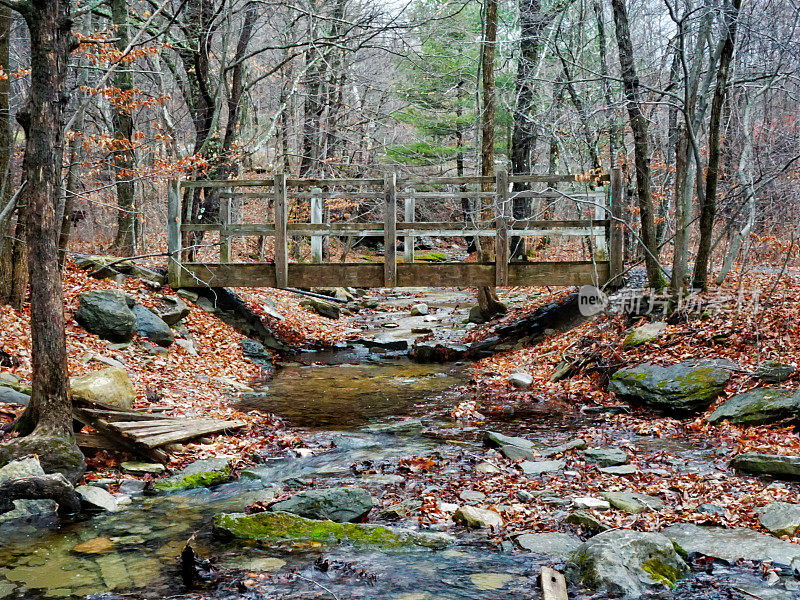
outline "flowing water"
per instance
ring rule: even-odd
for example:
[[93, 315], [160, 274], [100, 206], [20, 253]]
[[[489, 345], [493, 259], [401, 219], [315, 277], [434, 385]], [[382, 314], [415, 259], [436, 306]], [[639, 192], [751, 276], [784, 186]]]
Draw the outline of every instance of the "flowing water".
[[[376, 464], [393, 458], [436, 452], [445, 458], [463, 451], [465, 446], [422, 436], [412, 428], [402, 435], [388, 435], [368, 424], [407, 414], [422, 416], [428, 422], [446, 420], [446, 407], [455, 401], [450, 390], [462, 377], [457, 367], [419, 366], [402, 359], [364, 363], [311, 366], [295, 365], [280, 371], [265, 391], [242, 400], [247, 406], [279, 414], [291, 426], [301, 426], [332, 449], [312, 456], [266, 459], [237, 481], [211, 490], [201, 489], [168, 495], [137, 498], [117, 512], [60, 524], [53, 518], [0, 522], [0, 598], [42, 599], [84, 597], [111, 599], [124, 591], [138, 598], [162, 598], [182, 594], [177, 556], [189, 537], [196, 535], [195, 548], [200, 555], [213, 556], [220, 566], [271, 573], [267, 580], [262, 574], [254, 591], [215, 594], [222, 598], [363, 598], [383, 600], [444, 600], [541, 598], [536, 578], [543, 563], [563, 568], [563, 564], [517, 551], [500, 552], [476, 534], [463, 534], [454, 546], [444, 551], [380, 552], [347, 546], [321, 547], [317, 544], [224, 542], [210, 536], [210, 520], [216, 512], [237, 512], [256, 501], [271, 499], [277, 486], [290, 485], [312, 478], [330, 481], [330, 485], [361, 485], [378, 497], [391, 478], [373, 474], [363, 475], [350, 468], [355, 462]], [[681, 584], [671, 598], [730, 598], [730, 585], [755, 589], [763, 599], [772, 598], [755, 577], [743, 570], [717, 571], [713, 580], [697, 574]], [[77, 544], [104, 537], [113, 548], [97, 554], [75, 552]], [[706, 585], [724, 583], [716, 592]], [[693, 450], [684, 446], [688, 456], [696, 457]]]

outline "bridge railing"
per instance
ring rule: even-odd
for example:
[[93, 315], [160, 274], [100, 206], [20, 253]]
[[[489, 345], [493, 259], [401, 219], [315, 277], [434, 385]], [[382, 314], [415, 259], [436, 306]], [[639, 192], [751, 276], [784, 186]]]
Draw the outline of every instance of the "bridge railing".
[[[622, 274], [622, 200], [620, 171], [614, 170], [610, 176], [586, 186], [580, 191], [561, 191], [556, 186], [579, 182], [573, 175], [544, 175], [510, 176], [502, 170], [494, 177], [432, 177], [399, 179], [394, 173], [382, 179], [289, 179], [282, 172], [269, 179], [233, 180], [186, 180], [170, 182], [168, 196], [169, 281], [175, 287], [198, 286], [306, 287], [327, 286], [384, 287], [409, 286], [556, 285], [606, 284]], [[494, 238], [493, 262], [420, 264], [415, 261], [415, 238], [420, 236]], [[581, 236], [589, 242], [591, 261], [511, 262], [511, 242], [530, 236]], [[383, 264], [323, 262], [323, 249], [329, 237], [383, 237]], [[362, 221], [372, 215], [357, 215], [358, 221], [325, 222], [325, 201], [330, 198], [347, 198], [374, 203], [373, 212], [381, 212], [381, 221]], [[580, 213], [591, 212], [592, 218], [565, 219], [537, 218], [551, 215], [549, 210], [534, 211], [531, 217], [514, 219], [512, 207], [517, 199], [544, 201], [547, 208], [560, 199], [577, 204]], [[274, 239], [273, 263], [262, 262], [232, 262], [232, 241], [245, 236]], [[219, 218], [215, 222], [183, 223], [182, 214], [188, 202], [199, 202], [201, 193], [218, 196]], [[211, 231], [219, 232], [219, 262], [199, 262], [186, 250], [194, 248], [191, 237]], [[461, 221], [421, 221], [416, 218], [419, 205], [432, 201], [456, 204]], [[237, 215], [237, 204], [255, 200], [265, 201], [264, 216], [271, 211], [273, 222], [243, 223]], [[311, 237], [311, 263], [290, 262], [290, 240], [299, 237]], [[307, 222], [290, 222], [290, 198], [308, 205]], [[397, 240], [403, 240], [403, 262], [398, 261]], [[546, 184], [546, 190], [528, 189], [531, 184]], [[402, 202], [402, 220], [397, 220]]]

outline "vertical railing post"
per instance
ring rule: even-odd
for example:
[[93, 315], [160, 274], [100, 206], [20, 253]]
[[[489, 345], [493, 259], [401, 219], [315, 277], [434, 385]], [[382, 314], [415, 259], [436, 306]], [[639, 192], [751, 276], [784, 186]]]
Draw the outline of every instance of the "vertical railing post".
[[[408, 189], [408, 194], [404, 201], [404, 218], [406, 223], [415, 223], [415, 188]], [[410, 233], [406, 233], [404, 237], [404, 262], [410, 264], [414, 262], [415, 252], [414, 254], [415, 236]]]
[[624, 270], [624, 241], [625, 233], [623, 217], [623, 188], [621, 171], [619, 167], [613, 167], [611, 174], [611, 196], [610, 201], [611, 215], [611, 222], [608, 230], [609, 240], [610, 282], [612, 286], [618, 287], [622, 285], [622, 277]]
[[508, 174], [505, 170], [497, 171], [496, 178], [496, 194], [495, 245], [495, 272], [496, 276], [495, 283], [497, 287], [504, 287], [508, 285], [508, 268], [509, 258], [508, 229], [506, 217], [508, 213]]
[[276, 281], [276, 288], [284, 288], [288, 287], [288, 260], [287, 237], [287, 227], [288, 215], [287, 198], [286, 173], [276, 173], [274, 181], [274, 215], [275, 227], [274, 254]]
[[384, 187], [385, 196], [384, 211], [384, 285], [387, 287], [397, 287], [396, 241], [396, 212], [397, 208], [396, 195], [396, 174], [393, 173], [385, 178]]
[[[323, 214], [324, 202], [322, 196], [322, 188], [312, 188], [311, 193], [310, 206], [311, 224], [321, 225], [323, 222]], [[323, 236], [316, 235], [311, 237], [311, 255], [312, 263], [323, 263]]]
[[[592, 236], [595, 255], [595, 260], [599, 260], [604, 261], [609, 259], [608, 252], [608, 243], [607, 230], [605, 229], [599, 234], [595, 233], [596, 228], [593, 224], [592, 229], [593, 236]], [[602, 195], [598, 194], [594, 196], [595, 200], [594, 207], [594, 220], [599, 221], [609, 218], [608, 205], [608, 195], [605, 191]]]
[[168, 205], [168, 221], [167, 226], [168, 248], [168, 281], [170, 286], [174, 288], [180, 287], [181, 263], [182, 244], [181, 237], [181, 213], [180, 180], [176, 181], [170, 181], [167, 183]]
[[231, 243], [230, 230], [232, 210], [232, 199], [229, 197], [223, 197], [220, 202], [220, 219], [221, 227], [219, 235], [220, 239], [220, 263], [230, 263]]

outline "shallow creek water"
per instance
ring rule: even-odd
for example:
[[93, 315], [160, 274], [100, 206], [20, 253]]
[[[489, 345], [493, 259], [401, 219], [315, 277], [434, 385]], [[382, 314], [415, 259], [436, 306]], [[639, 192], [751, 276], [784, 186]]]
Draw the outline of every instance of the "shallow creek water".
[[[541, 597], [536, 578], [543, 563], [563, 567], [563, 563], [521, 552], [498, 552], [476, 534], [463, 534], [449, 550], [388, 553], [345, 546], [326, 547], [310, 544], [265, 544], [221, 541], [210, 536], [210, 520], [218, 512], [237, 512], [256, 501], [271, 498], [273, 487], [311, 477], [328, 481], [333, 485], [362, 485], [378, 496], [387, 481], [379, 475], [360, 476], [349, 469], [355, 462], [438, 452], [445, 457], [463, 451], [465, 446], [415, 434], [387, 435], [371, 430], [368, 424], [409, 413], [446, 427], [447, 409], [455, 401], [450, 390], [462, 377], [457, 366], [420, 366], [403, 359], [385, 359], [366, 363], [311, 366], [295, 365], [281, 370], [266, 390], [243, 401], [249, 406], [281, 415], [290, 427], [295, 425], [332, 450], [303, 458], [287, 457], [268, 460], [248, 470], [238, 481], [209, 490], [201, 489], [168, 495], [137, 498], [118, 512], [60, 524], [52, 519], [0, 523], [0, 598], [122, 598], [114, 593], [130, 592], [138, 598], [163, 598], [182, 593], [177, 558], [188, 538], [196, 534], [195, 549], [203, 556], [214, 556], [221, 566], [274, 572], [269, 585], [261, 591], [219, 596], [227, 598], [360, 598], [399, 600], [523, 599]], [[758, 598], [777, 598], [747, 571], [717, 569], [713, 581], [724, 582], [723, 591], [712, 591], [702, 573], [682, 582], [671, 598], [737, 598], [730, 585], [758, 591]], [[77, 554], [72, 550], [77, 544], [99, 537], [109, 538], [114, 549], [101, 554]], [[702, 466], [704, 453], [677, 441], [672, 449], [687, 459]], [[313, 566], [322, 554], [332, 567], [324, 572]]]

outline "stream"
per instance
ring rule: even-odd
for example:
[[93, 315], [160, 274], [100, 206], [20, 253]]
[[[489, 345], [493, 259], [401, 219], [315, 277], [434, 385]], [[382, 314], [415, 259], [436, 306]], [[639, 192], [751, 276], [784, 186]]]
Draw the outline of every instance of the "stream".
[[[352, 470], [354, 463], [378, 465], [385, 460], [432, 454], [455, 461], [466, 451], [482, 452], [476, 434], [448, 441], [446, 435], [428, 435], [398, 419], [407, 415], [421, 419], [427, 430], [449, 431], [449, 409], [456, 401], [454, 387], [466, 379], [463, 365], [417, 365], [402, 357], [374, 357], [356, 349], [328, 355], [317, 354], [281, 369], [266, 388], [238, 399], [244, 407], [275, 413], [312, 443], [316, 451], [311, 456], [268, 458], [246, 470], [237, 481], [208, 490], [203, 488], [173, 494], [135, 498], [118, 512], [59, 524], [55, 519], [0, 522], [0, 598], [50, 599], [86, 597], [109, 600], [125, 597], [162, 598], [183, 594], [177, 557], [187, 540], [195, 534], [194, 548], [200, 556], [212, 556], [219, 566], [271, 573], [253, 590], [242, 594], [215, 592], [214, 598], [362, 598], [394, 600], [441, 600], [541, 598], [537, 578], [542, 564], [563, 568], [564, 562], [489, 543], [485, 534], [458, 532], [458, 543], [443, 551], [380, 552], [347, 546], [320, 547], [318, 543], [285, 543], [225, 542], [211, 536], [210, 520], [218, 512], [238, 512], [257, 501], [268, 501], [279, 491], [315, 479], [332, 485], [360, 485], [378, 498], [388, 486], [403, 485], [402, 477]], [[789, 598], [786, 591], [769, 589], [748, 569], [717, 567], [713, 577], [699, 572], [681, 582], [670, 598], [745, 598], [732, 588], [756, 590], [760, 599]], [[685, 441], [637, 437], [632, 443], [668, 444], [670, 450], [702, 470], [714, 449], [695, 448]], [[109, 538], [114, 550], [99, 554], [78, 554], [73, 550], [77, 544], [99, 537]], [[568, 422], [554, 428], [544, 422], [536, 424], [537, 436], [563, 440], [565, 431], [582, 427], [580, 422]], [[571, 597], [586, 597], [571, 590]]]

